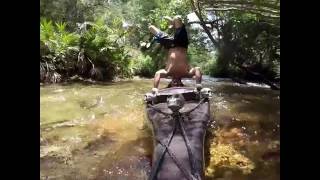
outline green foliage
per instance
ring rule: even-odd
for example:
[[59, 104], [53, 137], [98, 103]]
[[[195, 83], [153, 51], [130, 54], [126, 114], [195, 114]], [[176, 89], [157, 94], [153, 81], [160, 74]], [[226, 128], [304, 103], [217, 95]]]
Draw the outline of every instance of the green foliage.
[[[103, 23], [105, 19], [98, 19], [89, 29], [82, 33], [81, 38], [81, 46], [84, 50], [86, 58], [87, 58], [94, 64], [99, 66], [104, 69], [106, 78], [110, 79], [115, 75], [122, 77], [126, 77], [130, 76], [128, 67], [129, 61], [129, 57], [125, 51], [123, 47], [120, 46], [117, 42], [118, 36], [113, 29], [109, 28], [106, 24]], [[114, 25], [117, 20], [113, 20]]]
[[141, 54], [137, 57], [138, 58], [133, 60], [132, 69], [134, 74], [136, 75], [148, 77], [152, 77], [155, 73], [157, 70], [156, 66], [154, 62], [150, 56], [149, 55], [145, 55]]
[[149, 23], [153, 24], [163, 30], [167, 29], [169, 24], [168, 23], [167, 21], [163, 19], [164, 16], [168, 16], [172, 17], [176, 15], [180, 15], [185, 19], [187, 18], [185, 17], [189, 14], [190, 8], [188, 5], [186, 0], [175, 0], [171, 1], [167, 0], [160, 0], [157, 7], [151, 10], [150, 9], [151, 13], [148, 13], [146, 21]]
[[270, 79], [275, 79], [280, 74], [275, 72], [277, 66], [280, 62], [280, 54], [276, 54], [280, 49], [279, 36], [280, 38], [280, 30], [276, 24], [280, 23], [275, 20], [273, 25], [265, 21], [254, 14], [239, 12], [234, 12], [226, 14], [226, 21], [221, 28], [222, 39], [219, 42], [220, 46], [218, 52], [217, 63], [213, 69], [221, 76], [245, 76], [241, 69], [238, 67], [245, 65], [251, 70], [263, 74]]
[[[65, 76], [69, 76], [73, 74], [78, 74], [98, 80], [111, 79], [115, 76], [124, 77], [130, 77], [131, 75], [129, 67], [129, 57], [123, 46], [120, 46], [118, 42], [119, 38], [119, 33], [124, 33], [120, 30], [116, 30], [119, 28], [119, 19], [109, 19], [112, 25], [117, 27], [115, 28], [109, 28], [105, 22], [107, 20], [103, 18], [99, 18], [96, 22], [87, 22], [79, 25], [83, 28], [79, 31], [71, 32], [66, 31], [66, 23], [54, 23], [50, 20], [42, 19], [40, 25], [40, 40], [41, 44], [40, 61], [46, 63], [42, 63], [40, 68], [42, 73], [42, 81], [50, 81], [50, 77], [44, 77], [44, 74], [50, 73], [61, 74]], [[45, 64], [49, 64], [51, 68], [45, 68]]]
[[188, 49], [188, 56], [189, 64], [193, 67], [200, 67], [202, 72], [205, 74], [210, 74], [210, 72], [214, 72], [216, 70], [210, 69], [216, 64], [215, 55], [204, 48], [195, 44], [191, 44]]
[[228, 76], [225, 71], [221, 65], [217, 64], [217, 61], [210, 61], [207, 65], [204, 70], [205, 74], [207, 74], [214, 77], [224, 77]]
[[[42, 80], [56, 81], [74, 75], [78, 75], [99, 80], [111, 79], [115, 77], [129, 77], [136, 75], [152, 77], [158, 69], [163, 68], [167, 51], [154, 44], [148, 49], [141, 46], [142, 42], [150, 42], [152, 36], [148, 29], [148, 25], [153, 24], [171, 35], [172, 31], [168, 30], [168, 22], [162, 18], [168, 16], [181, 15], [186, 20], [187, 15], [192, 12], [190, 1], [186, 0], [113, 0], [109, 1], [99, 0], [58, 0], [54, 1], [40, 0], [40, 7], [41, 20], [40, 25], [40, 69]], [[246, 77], [245, 73], [237, 66], [245, 64], [252, 70], [263, 74], [272, 79], [280, 79], [280, 50], [279, 19], [267, 20], [259, 14], [240, 11], [226, 12], [216, 11], [212, 13], [224, 22], [215, 25], [211, 30], [216, 29], [221, 35], [216, 39], [220, 47], [214, 47], [208, 43], [207, 35], [203, 33], [202, 29], [192, 29], [187, 25], [190, 39], [190, 45], [188, 51], [188, 58], [191, 66], [199, 66], [205, 74], [216, 76], [235, 76]], [[254, 1], [257, 6], [263, 8], [265, 1]], [[203, 16], [206, 17], [207, 12], [203, 12]], [[129, 52], [125, 47], [130, 47]], [[131, 55], [133, 51], [138, 53]]]
[[218, 76], [218, 74], [219, 70], [217, 68], [216, 59], [212, 58], [213, 59], [210, 59], [203, 65], [201, 69], [205, 75], [206, 74], [212, 76]]
[[41, 41], [48, 47], [50, 52], [54, 54], [53, 55], [57, 57], [60, 56], [65, 56], [68, 52], [70, 50], [77, 50], [76, 44], [77, 45], [79, 40], [79, 36], [77, 34], [68, 32], [66, 30], [66, 24], [64, 23], [55, 23], [54, 26], [51, 20], [47, 21], [46, 19], [42, 19], [40, 23], [40, 41]]

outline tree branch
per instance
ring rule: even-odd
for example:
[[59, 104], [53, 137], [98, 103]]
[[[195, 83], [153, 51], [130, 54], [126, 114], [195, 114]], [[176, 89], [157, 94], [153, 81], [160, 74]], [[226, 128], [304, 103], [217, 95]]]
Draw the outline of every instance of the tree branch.
[[[205, 21], [202, 23], [206, 24], [210, 24], [210, 25], [214, 24], [220, 20], [223, 20], [221, 19], [216, 19], [218, 20], [210, 21]], [[188, 22], [188, 24], [201, 24], [201, 21], [190, 21], [192, 22]]]
[[234, 0], [220, 0], [216, 1], [200, 1], [205, 4], [209, 4], [214, 6], [225, 5], [238, 5], [245, 6], [245, 5], [258, 8], [269, 8], [271, 10], [279, 11], [279, 6], [277, 1], [276, 1], [273, 3], [269, 1], [264, 1], [258, 4], [253, 1], [246, 1], [242, 0], [238, 1]]
[[192, 9], [195, 13], [199, 19], [200, 20], [200, 24], [206, 33], [213, 44], [217, 47], [219, 47], [219, 43], [214, 39], [211, 33], [208, 29], [205, 22], [202, 17], [201, 12], [200, 6], [198, 1], [198, 4], [197, 2], [198, 10], [197, 12], [197, 8], [196, 8], [193, 0], [190, 0]]
[[[250, 11], [258, 13], [263, 13], [275, 16], [278, 15], [280, 15], [280, 11], [277, 11], [264, 8], [251, 7], [247, 6], [235, 5], [222, 5], [218, 6], [213, 6], [212, 10], [213, 9], [226, 9], [230, 8], [242, 10], [246, 11]], [[207, 8], [205, 9], [209, 9], [211, 8]]]
[[[241, 9], [234, 7], [230, 7], [226, 8], [208, 8], [205, 10], [210, 11], [242, 11], [245, 9]], [[246, 10], [246, 11], [251, 13], [256, 14], [263, 16], [267, 18], [279, 18], [281, 17], [277, 15], [265, 14], [263, 12], [259, 12], [251, 10]]]

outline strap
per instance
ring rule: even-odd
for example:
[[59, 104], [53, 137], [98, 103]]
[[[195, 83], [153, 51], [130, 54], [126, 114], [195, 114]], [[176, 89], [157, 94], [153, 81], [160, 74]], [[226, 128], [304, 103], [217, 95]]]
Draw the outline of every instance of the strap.
[[150, 105], [152, 104], [146, 104], [148, 105], [146, 106], [151, 108], [157, 112], [163, 114], [167, 116], [173, 114], [171, 113], [164, 112], [154, 106]]
[[190, 164], [191, 169], [191, 173], [194, 175], [198, 176], [198, 172], [196, 172], [197, 163], [194, 157], [188, 137], [184, 128], [183, 122], [181, 121], [181, 117], [177, 117], [179, 118], [177, 119], [180, 125], [181, 130], [183, 138], [185, 142], [186, 147], [188, 152]]
[[[192, 180], [196, 179], [200, 179], [200, 176], [198, 171], [197, 173], [195, 168], [199, 166], [198, 162], [194, 158], [189, 139], [188, 139], [181, 117], [192, 112], [204, 102], [208, 99], [201, 99], [199, 103], [193, 108], [189, 110], [186, 112], [181, 113], [179, 112], [176, 114], [171, 113], [167, 113], [162, 111], [156, 107], [149, 104], [146, 105], [158, 112], [163, 114], [167, 116], [169, 115], [173, 118], [175, 122], [174, 124], [174, 128], [170, 136], [167, 144], [162, 143], [159, 139], [155, 138], [164, 148], [161, 153], [158, 157], [155, 163], [156, 163], [155, 167], [152, 168], [151, 174], [149, 177], [150, 180], [154, 180], [155, 179], [159, 169], [162, 162], [162, 159], [167, 151], [169, 155], [173, 160], [177, 166], [183, 173], [186, 177], [188, 179]], [[182, 134], [188, 153], [190, 163], [191, 171], [191, 176], [188, 172], [179, 162], [169, 148], [171, 142], [176, 131], [177, 127], [177, 123], [178, 123], [181, 130]], [[154, 126], [152, 119], [151, 122]]]
[[[155, 167], [152, 168], [151, 173], [149, 177], [150, 180], [152, 180], [156, 179], [156, 176], [160, 167], [160, 165], [162, 162], [162, 160], [165, 154], [168, 149], [166, 148], [164, 148], [156, 160], [155, 165], [156, 163]], [[169, 135], [169, 139], [167, 143], [167, 146], [169, 146], [171, 142], [176, 131], [176, 121], [174, 124], [174, 128], [170, 136]], [[154, 125], [152, 121], [150, 122]]]
[[[184, 97], [185, 101], [192, 101], [199, 100], [199, 98], [196, 93], [192, 92], [188, 92], [186, 93], [182, 93], [183, 97]], [[159, 94], [161, 95], [157, 95], [155, 98], [154, 104], [163, 103], [167, 102], [167, 98], [173, 94]]]
[[166, 148], [169, 155], [177, 166], [182, 172], [186, 178], [190, 180], [194, 180], [195, 179], [193, 175], [189, 173], [188, 172], [184, 166], [180, 163], [174, 154], [168, 146], [163, 143], [158, 139], [156, 137], [156, 139], [160, 144]]
[[[208, 100], [206, 99], [201, 99], [197, 105], [193, 108], [185, 112], [181, 113], [181, 115], [183, 115], [187, 114], [187, 115], [193, 111], [203, 103], [204, 102]], [[150, 104], [147, 104], [147, 107], [149, 107], [153, 109], [157, 112], [163, 114], [167, 116], [170, 115], [172, 115], [172, 113], [168, 113], [161, 110], [154, 106]]]
[[180, 114], [185, 115], [186, 114], [187, 115], [194, 111], [194, 110], [200, 106], [203, 102], [207, 101], [207, 99], [205, 98], [203, 99], [201, 99], [197, 105], [193, 108], [185, 112], [184, 112]]

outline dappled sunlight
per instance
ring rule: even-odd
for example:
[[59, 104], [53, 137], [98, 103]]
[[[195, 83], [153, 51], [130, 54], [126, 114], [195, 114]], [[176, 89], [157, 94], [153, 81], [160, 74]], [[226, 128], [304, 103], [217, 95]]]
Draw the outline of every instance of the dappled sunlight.
[[240, 153], [231, 145], [217, 144], [213, 143], [211, 148], [210, 153], [211, 156], [209, 165], [207, 169], [207, 176], [214, 176], [215, 172], [219, 170], [217, 169], [222, 169], [226, 170], [227, 169], [235, 171], [239, 170], [244, 174], [250, 174], [255, 167], [255, 164], [249, 159]]

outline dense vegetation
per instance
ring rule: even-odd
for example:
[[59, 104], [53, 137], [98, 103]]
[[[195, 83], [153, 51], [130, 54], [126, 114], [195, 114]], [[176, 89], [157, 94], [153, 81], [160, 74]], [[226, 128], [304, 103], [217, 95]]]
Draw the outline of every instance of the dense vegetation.
[[[185, 19], [189, 33], [191, 43], [189, 47], [188, 54], [191, 65], [201, 67], [205, 74], [220, 77], [234, 77], [271, 82], [280, 81], [280, 36], [279, 1], [241, 0], [200, 1], [186, 0], [152, 0], [148, 1], [140, 0], [58, 0], [54, 1], [40, 0], [40, 7], [41, 20], [40, 25], [40, 80], [46, 82], [56, 82], [75, 76], [100, 80], [110, 80], [116, 77], [124, 78], [138, 75], [152, 77], [156, 70], [163, 67], [165, 58], [165, 50], [156, 44], [150, 44], [152, 37], [148, 31], [147, 27], [150, 22], [163, 30], [167, 30], [168, 24], [162, 17], [166, 15], [172, 16], [180, 13]], [[186, 16], [191, 13], [195, 13], [197, 19], [188, 21]]]

